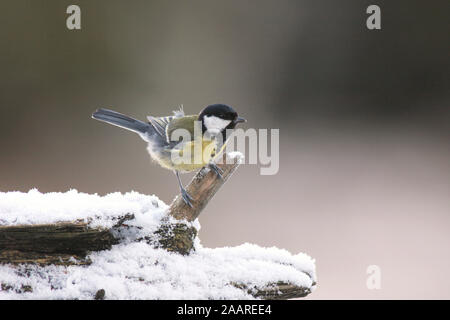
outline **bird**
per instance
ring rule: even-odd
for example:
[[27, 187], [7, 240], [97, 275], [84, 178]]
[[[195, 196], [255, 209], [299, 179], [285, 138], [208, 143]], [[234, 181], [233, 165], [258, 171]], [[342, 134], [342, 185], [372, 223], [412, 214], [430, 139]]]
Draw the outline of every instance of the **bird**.
[[[103, 108], [98, 109], [91, 115], [94, 119], [126, 129], [138, 134], [148, 145], [147, 149], [152, 159], [162, 167], [173, 171], [177, 179], [183, 200], [189, 207], [193, 207], [193, 198], [186, 190], [180, 179], [180, 173], [191, 172], [207, 166], [222, 178], [223, 171], [215, 164], [214, 159], [223, 149], [229, 136], [227, 134], [239, 124], [248, 121], [238, 115], [232, 107], [225, 104], [212, 104], [207, 106], [196, 115], [185, 115], [184, 111], [182, 106], [170, 116], [158, 117], [148, 116], [146, 121], [141, 121], [115, 111]], [[177, 133], [187, 134], [180, 137]]]

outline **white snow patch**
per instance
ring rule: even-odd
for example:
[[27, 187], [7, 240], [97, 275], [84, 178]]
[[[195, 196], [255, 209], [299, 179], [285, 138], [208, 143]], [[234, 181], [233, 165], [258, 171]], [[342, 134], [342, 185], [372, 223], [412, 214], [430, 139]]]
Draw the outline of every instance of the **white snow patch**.
[[235, 152], [229, 152], [226, 154], [228, 159], [235, 160], [233, 159], [237, 159], [237, 162], [240, 164], [242, 164], [244, 160], [244, 155], [242, 153], [238, 151], [233, 151]]
[[[170, 253], [163, 249], [156, 249], [145, 242], [129, 242], [116, 245], [110, 250], [90, 253], [92, 264], [88, 266], [50, 266], [42, 267], [33, 265], [21, 266], [0, 265], [0, 283], [6, 285], [4, 290], [0, 290], [0, 299], [93, 299], [98, 289], [104, 289], [106, 293], [105, 299], [253, 299], [250, 295], [230, 284], [237, 283], [260, 288], [271, 282], [283, 281], [313, 289], [313, 284], [316, 280], [314, 260], [304, 254], [291, 255], [288, 251], [276, 248], [264, 248], [248, 243], [236, 247], [204, 248], [196, 237], [194, 252], [188, 256]], [[27, 193], [14, 192], [0, 193], [0, 225], [36, 224], [83, 219], [94, 225], [109, 227], [114, 225], [114, 219], [126, 212], [135, 214], [136, 219], [133, 223], [142, 227], [146, 232], [155, 230], [168, 207], [155, 196], [148, 196], [133, 192], [124, 194], [116, 193], [103, 196], [83, 194], [73, 190], [66, 193], [53, 193], [43, 194], [34, 189]], [[18, 293], [24, 286], [32, 286], [33, 292]], [[193, 224], [199, 228], [199, 222]]]
[[118, 192], [102, 196], [83, 193], [73, 190], [63, 193], [59, 192], [41, 193], [36, 189], [32, 189], [28, 193], [16, 192], [0, 192], [0, 225], [43, 224], [68, 221], [82, 220], [88, 222], [93, 227], [102, 226], [106, 228], [110, 228], [117, 222], [117, 218], [124, 215], [126, 213], [135, 215], [136, 222], [143, 227], [151, 227], [159, 224], [160, 219], [164, 216], [168, 206], [154, 195], [149, 196], [134, 192], [122, 194]]

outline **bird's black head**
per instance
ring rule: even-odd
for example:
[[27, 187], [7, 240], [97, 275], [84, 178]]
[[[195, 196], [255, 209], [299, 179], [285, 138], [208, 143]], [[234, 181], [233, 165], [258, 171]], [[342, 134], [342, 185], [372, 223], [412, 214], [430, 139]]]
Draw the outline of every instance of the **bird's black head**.
[[202, 121], [203, 132], [208, 131], [212, 133], [218, 133], [223, 132], [227, 129], [234, 129], [237, 124], [243, 122], [247, 121], [243, 118], [239, 117], [236, 111], [231, 107], [227, 105], [223, 104], [214, 104], [208, 106], [203, 109], [199, 115], [198, 121]]

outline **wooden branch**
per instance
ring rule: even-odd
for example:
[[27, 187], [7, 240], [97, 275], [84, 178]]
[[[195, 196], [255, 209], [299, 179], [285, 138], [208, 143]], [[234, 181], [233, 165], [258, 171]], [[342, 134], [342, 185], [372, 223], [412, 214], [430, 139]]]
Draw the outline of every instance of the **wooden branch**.
[[184, 201], [181, 196], [181, 194], [176, 197], [172, 203], [169, 210], [170, 215], [179, 220], [194, 221], [220, 188], [231, 176], [241, 163], [241, 158], [239, 157], [231, 158], [224, 154], [222, 164], [217, 164], [218, 167], [223, 170], [222, 179], [212, 170], [206, 167], [200, 170], [194, 177], [186, 188], [187, 192], [191, 195], [193, 199], [192, 203], [193, 207], [189, 207]]
[[247, 290], [250, 294], [257, 298], [265, 300], [284, 300], [305, 297], [312, 292], [310, 288], [301, 287], [291, 284], [283, 282], [277, 282], [279, 283], [268, 285], [265, 289], [261, 289]]
[[[135, 216], [127, 214], [119, 218], [117, 224], [110, 229], [90, 227], [87, 222], [62, 222], [53, 224], [6, 226], [0, 226], [0, 264], [5, 263], [17, 264], [28, 263], [43, 265], [86, 265], [91, 263], [87, 256], [92, 251], [109, 250], [113, 244], [117, 244], [122, 240], [121, 233], [123, 229], [136, 228], [125, 225], [126, 221], [133, 220]], [[144, 239], [136, 239], [136, 241], [145, 240], [154, 246], [185, 255], [190, 253], [193, 248], [193, 241], [196, 235], [196, 229], [181, 223], [173, 224], [166, 222], [153, 235], [149, 235]]]
[[97, 228], [90, 228], [86, 222], [75, 221], [77, 222], [64, 222], [52, 224], [32, 225], [4, 226], [0, 226], [0, 263], [10, 263], [14, 264], [31, 263], [42, 265], [56, 264], [57, 265], [81, 265], [90, 264], [90, 260], [85, 258], [90, 251], [97, 251], [110, 249], [113, 244], [117, 244], [120, 240], [113, 236], [112, 230]]
[[27, 252], [39, 252], [49, 254], [60, 253], [67, 254], [84, 255], [88, 251], [98, 251], [111, 248], [111, 245], [119, 243], [108, 230], [97, 228], [89, 228], [86, 222], [64, 222], [55, 224], [39, 225], [3, 226], [0, 227], [0, 250], [17, 250]]

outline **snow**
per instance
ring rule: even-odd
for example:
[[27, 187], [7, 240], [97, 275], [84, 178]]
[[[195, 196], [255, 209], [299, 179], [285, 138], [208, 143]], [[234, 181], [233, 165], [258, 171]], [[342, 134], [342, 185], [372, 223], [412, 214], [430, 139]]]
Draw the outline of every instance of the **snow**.
[[[0, 265], [0, 283], [4, 285], [4, 290], [0, 290], [0, 299], [93, 299], [98, 289], [105, 289], [105, 299], [252, 299], [251, 295], [235, 287], [232, 283], [244, 284], [250, 288], [262, 288], [268, 283], [282, 281], [313, 289], [313, 284], [316, 280], [314, 260], [302, 253], [294, 255], [285, 250], [273, 247], [265, 248], [247, 243], [236, 247], [206, 248], [201, 245], [200, 240], [195, 238], [195, 252], [187, 256], [171, 253], [163, 249], [156, 249], [144, 241], [140, 242], [126, 241], [113, 247], [109, 250], [89, 254], [92, 264], [85, 266], [48, 266], [24, 265], [18, 266]], [[72, 190], [65, 193], [41, 193], [35, 189], [27, 193], [15, 192], [0, 193], [0, 225], [38, 224], [81, 219], [87, 221], [92, 226], [112, 227], [117, 218], [125, 213], [135, 214], [135, 219], [126, 223], [140, 226], [141, 232], [149, 234], [154, 232], [166, 215], [168, 206], [155, 196], [144, 195], [134, 192], [124, 194], [114, 193], [103, 196], [86, 194]], [[32, 292], [24, 292], [23, 288], [28, 286], [32, 287]], [[200, 228], [198, 221], [194, 221], [193, 226]]]
[[232, 160], [237, 159], [237, 163], [242, 164], [244, 160], [244, 156], [241, 152], [237, 151], [232, 151], [234, 152], [227, 152], [226, 157], [227, 155], [227, 161], [228, 159]]
[[150, 196], [140, 194], [136, 192], [131, 192], [123, 194], [118, 192], [109, 194], [102, 197], [101, 196], [83, 193], [73, 190], [63, 193], [59, 192], [41, 193], [36, 189], [32, 189], [28, 193], [16, 192], [0, 192], [0, 225], [41, 224], [52, 223], [66, 221], [83, 220], [89, 223], [93, 227], [102, 226], [108, 228], [112, 227], [116, 222], [117, 218], [124, 215], [124, 213], [134, 214], [138, 223], [148, 227], [159, 225], [159, 220], [163, 217], [168, 206], [154, 195]]

